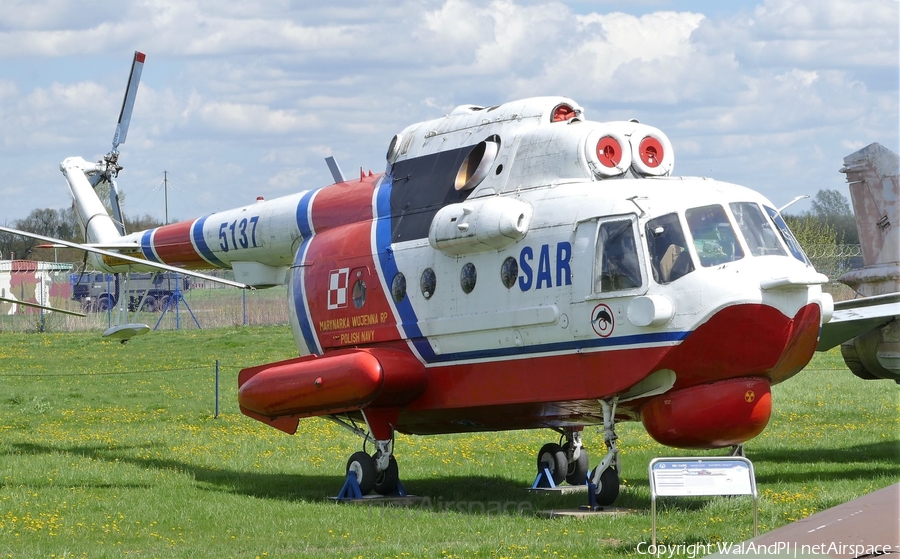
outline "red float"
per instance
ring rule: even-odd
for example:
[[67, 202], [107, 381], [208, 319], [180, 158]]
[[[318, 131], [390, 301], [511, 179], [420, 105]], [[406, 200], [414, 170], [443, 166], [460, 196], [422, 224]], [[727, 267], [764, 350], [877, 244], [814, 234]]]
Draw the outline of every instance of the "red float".
[[406, 404], [418, 397], [425, 389], [427, 381], [424, 366], [409, 353], [393, 349], [352, 349], [333, 352], [323, 356], [312, 355], [242, 370], [239, 375], [238, 400], [243, 414], [262, 420], [290, 417], [296, 429], [296, 418], [333, 413], [341, 413], [358, 410], [368, 405], [379, 406], [398, 406]]
[[641, 408], [642, 423], [648, 432], [657, 442], [669, 446], [684, 448], [719, 448], [740, 444], [758, 435], [766, 426], [770, 416], [772, 405], [769, 380], [762, 377], [743, 377], [694, 386], [655, 397]]

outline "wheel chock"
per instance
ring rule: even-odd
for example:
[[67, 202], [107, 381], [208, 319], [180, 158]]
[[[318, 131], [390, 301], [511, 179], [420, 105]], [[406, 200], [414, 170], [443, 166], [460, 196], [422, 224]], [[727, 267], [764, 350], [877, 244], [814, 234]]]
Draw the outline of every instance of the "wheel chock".
[[[343, 486], [338, 495], [332, 499], [341, 501], [358, 500], [364, 499], [359, 486], [355, 472], [348, 472], [347, 477]], [[382, 498], [398, 498], [409, 497], [408, 493], [400, 480], [398, 478], [396, 491], [389, 495], [382, 496]]]
[[588, 505], [587, 509], [590, 511], [596, 511], [600, 509], [597, 505], [596, 498], [596, 493], [597, 487], [590, 478], [586, 481], [588, 488]]
[[389, 497], [407, 497], [409, 496], [402, 483], [398, 478], [397, 483], [397, 490]]
[[337, 497], [334, 498], [337, 500], [348, 500], [361, 499], [363, 498], [357, 478], [356, 473], [351, 471], [352, 472], [348, 472], [346, 480]]
[[542, 468], [538, 473], [536, 478], [531, 488], [532, 489], [554, 489], [557, 487], [553, 480], [552, 476], [545, 462]]

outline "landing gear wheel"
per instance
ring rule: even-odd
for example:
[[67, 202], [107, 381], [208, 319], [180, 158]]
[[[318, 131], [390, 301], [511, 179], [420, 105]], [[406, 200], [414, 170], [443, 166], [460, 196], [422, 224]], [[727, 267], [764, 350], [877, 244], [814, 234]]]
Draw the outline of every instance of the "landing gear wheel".
[[587, 479], [589, 472], [589, 458], [586, 449], [582, 447], [578, 460], [572, 460], [571, 455], [570, 446], [567, 441], [562, 447], [568, 462], [565, 480], [568, 484], [575, 486], [580, 485], [584, 485]]
[[374, 460], [366, 453], [361, 450], [351, 455], [347, 463], [346, 470], [346, 474], [354, 472], [362, 495], [367, 495], [375, 488], [376, 480], [376, 470]]
[[599, 506], [609, 506], [615, 501], [619, 494], [619, 478], [618, 473], [615, 467], [611, 466], [600, 475], [600, 483], [597, 488], [596, 497], [596, 501]]
[[385, 496], [391, 495], [397, 492], [399, 479], [398, 466], [395, 458], [392, 454], [389, 459], [388, 467], [384, 471], [375, 473], [374, 484], [374, 489], [376, 493]]
[[542, 472], [545, 466], [542, 464], [547, 464], [554, 484], [558, 485], [565, 480], [568, 468], [568, 462], [566, 458], [566, 454], [558, 443], [548, 443], [543, 446], [538, 453], [537, 462], [538, 473]]
[[154, 296], [147, 296], [144, 300], [141, 311], [150, 312], [155, 312], [157, 309], [157, 302]]

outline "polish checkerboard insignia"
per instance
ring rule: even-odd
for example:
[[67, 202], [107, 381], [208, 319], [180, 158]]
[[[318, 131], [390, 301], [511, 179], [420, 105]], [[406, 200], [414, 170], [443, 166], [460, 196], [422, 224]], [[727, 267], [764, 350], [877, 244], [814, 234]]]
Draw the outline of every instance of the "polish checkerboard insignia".
[[346, 307], [348, 303], [348, 292], [349, 268], [341, 268], [343, 269], [332, 270], [329, 275], [329, 283], [327, 309], [332, 310]]

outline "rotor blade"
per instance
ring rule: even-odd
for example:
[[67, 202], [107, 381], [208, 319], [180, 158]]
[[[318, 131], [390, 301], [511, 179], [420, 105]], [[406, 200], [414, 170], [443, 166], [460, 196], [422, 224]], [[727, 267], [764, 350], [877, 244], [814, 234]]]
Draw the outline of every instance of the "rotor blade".
[[16, 300], [0, 296], [0, 301], [1, 301], [13, 304], [17, 304], [30, 307], [37, 308], [49, 311], [72, 315], [82, 317], [86, 317], [86, 315], [78, 312], [55, 308], [34, 303]]
[[119, 145], [125, 142], [140, 79], [145, 58], [145, 54], [137, 51], [135, 51], [131, 72], [129, 78], [112, 145], [112, 151], [116, 151]]
[[178, 267], [137, 258], [126, 255], [89, 246], [44, 236], [3, 226], [0, 226], [0, 232], [4, 232], [36, 239], [42, 241], [57, 244], [106, 256], [149, 267], [178, 273], [243, 289], [255, 289], [253, 286], [204, 274]]
[[326, 163], [331, 173], [335, 183], [340, 183], [345, 181], [345, 179], [341, 169], [333, 156], [328, 156], [330, 157], [325, 158]]
[[124, 218], [122, 214], [116, 180], [114, 178], [110, 178], [109, 182], [110, 186], [109, 195], [109, 200], [112, 210], [115, 223], [120, 235], [125, 235]]

